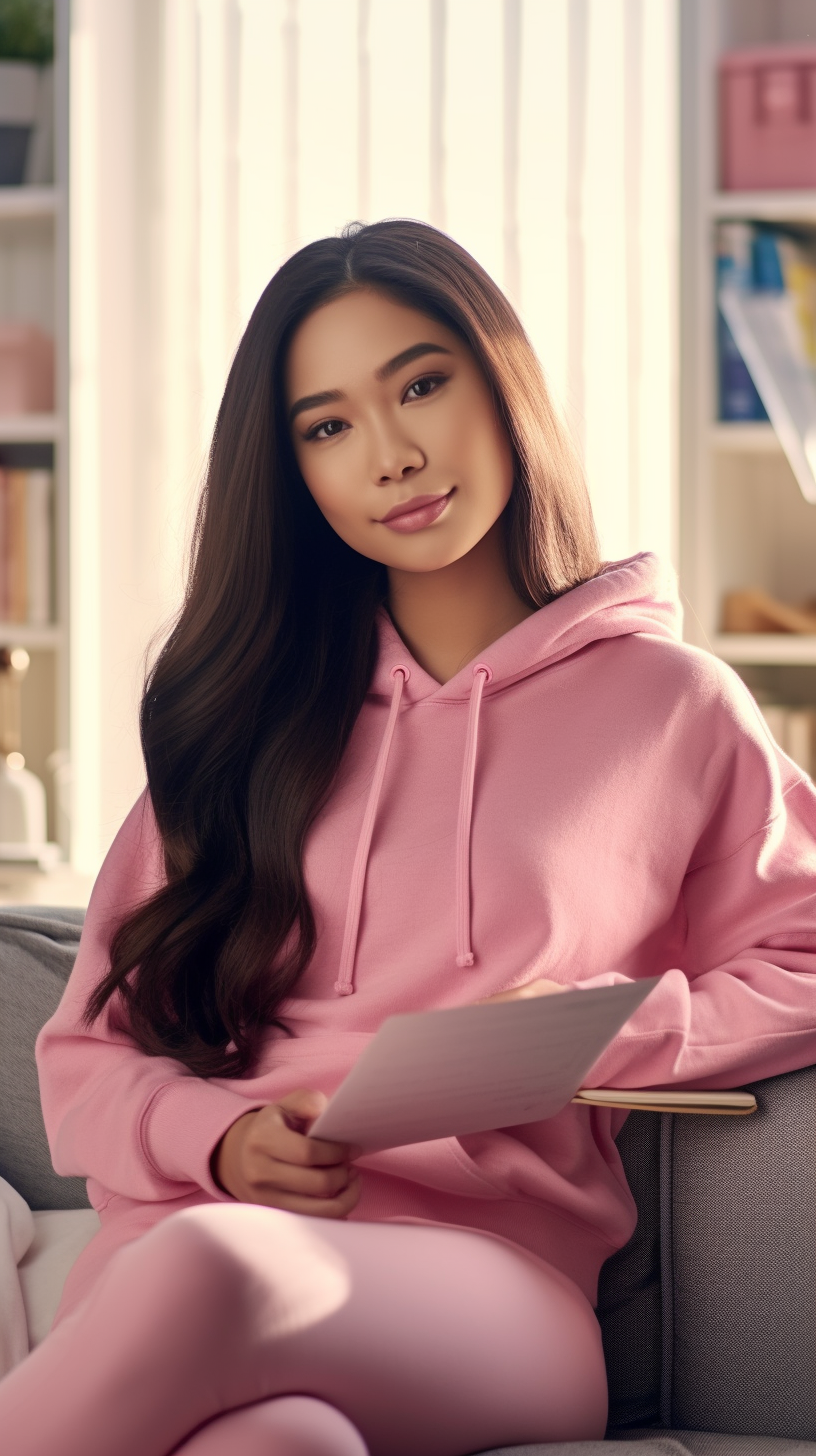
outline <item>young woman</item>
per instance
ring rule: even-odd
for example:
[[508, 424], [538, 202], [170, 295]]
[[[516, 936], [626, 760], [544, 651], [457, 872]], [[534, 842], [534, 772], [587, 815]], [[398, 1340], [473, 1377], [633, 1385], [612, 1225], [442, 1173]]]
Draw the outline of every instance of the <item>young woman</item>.
[[586, 1085], [728, 1087], [816, 1060], [816, 796], [809, 780], [773, 745], [752, 699], [729, 668], [680, 642], [676, 589], [651, 555], [601, 566], [584, 486], [558, 426], [530, 345], [506, 300], [464, 250], [428, 226], [397, 220], [307, 246], [272, 278], [235, 356], [215, 431], [185, 607], [148, 680], [141, 717], [148, 789], [125, 822], [95, 886], [74, 975], [37, 1045], [45, 1115], [56, 1169], [85, 1176], [103, 1227], [71, 1271], [54, 1331], [0, 1386], [5, 1456], [362, 1456], [451, 1456], [519, 1443], [601, 1437], [605, 1421], [605, 1374], [593, 1302], [601, 1263], [630, 1237], [635, 1215], [614, 1142], [621, 1115], [572, 1105], [545, 1122], [354, 1157], [354, 1149], [305, 1137], [312, 1120], [388, 1014], [661, 975], [660, 983], [599, 1059]]

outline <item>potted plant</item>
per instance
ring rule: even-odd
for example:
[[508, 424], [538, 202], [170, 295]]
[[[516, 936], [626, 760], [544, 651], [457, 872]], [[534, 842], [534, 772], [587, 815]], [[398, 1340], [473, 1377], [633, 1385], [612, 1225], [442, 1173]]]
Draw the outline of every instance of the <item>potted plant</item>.
[[44, 175], [31, 176], [32, 163], [36, 164], [35, 170], [43, 172], [43, 147], [37, 148], [40, 157], [33, 156], [32, 136], [38, 124], [43, 125], [51, 91], [51, 66], [54, 48], [53, 29], [53, 0], [0, 0], [0, 186], [19, 185], [28, 180], [39, 182], [46, 180]]

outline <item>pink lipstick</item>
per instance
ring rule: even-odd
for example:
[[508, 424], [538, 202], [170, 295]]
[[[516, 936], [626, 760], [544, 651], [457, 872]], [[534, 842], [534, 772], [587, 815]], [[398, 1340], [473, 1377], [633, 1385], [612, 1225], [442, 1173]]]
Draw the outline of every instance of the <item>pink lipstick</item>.
[[440, 517], [453, 494], [453, 490], [443, 495], [419, 495], [392, 508], [379, 522], [400, 533], [411, 533], [427, 527]]

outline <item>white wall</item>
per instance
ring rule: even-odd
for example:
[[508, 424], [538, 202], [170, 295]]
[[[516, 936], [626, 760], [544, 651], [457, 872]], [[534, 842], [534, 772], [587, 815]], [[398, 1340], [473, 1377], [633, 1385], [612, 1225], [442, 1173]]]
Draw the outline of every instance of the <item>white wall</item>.
[[676, 556], [677, 0], [255, 0], [74, 0], [72, 55], [72, 638], [76, 864], [93, 870], [143, 781], [135, 717], [145, 648], [178, 599], [184, 542], [212, 419], [240, 330], [269, 275], [294, 248], [355, 218], [413, 215], [445, 228], [477, 256], [517, 304], [584, 455], [605, 554], [615, 558], [646, 547]]

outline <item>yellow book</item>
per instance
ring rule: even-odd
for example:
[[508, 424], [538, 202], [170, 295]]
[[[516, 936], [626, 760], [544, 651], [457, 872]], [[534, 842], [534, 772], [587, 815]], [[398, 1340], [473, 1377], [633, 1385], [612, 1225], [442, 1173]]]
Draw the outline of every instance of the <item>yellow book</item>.
[[572, 1099], [574, 1103], [592, 1106], [660, 1112], [731, 1115], [747, 1115], [758, 1110], [754, 1095], [743, 1091], [693, 1091], [671, 1090], [583, 1089]]

